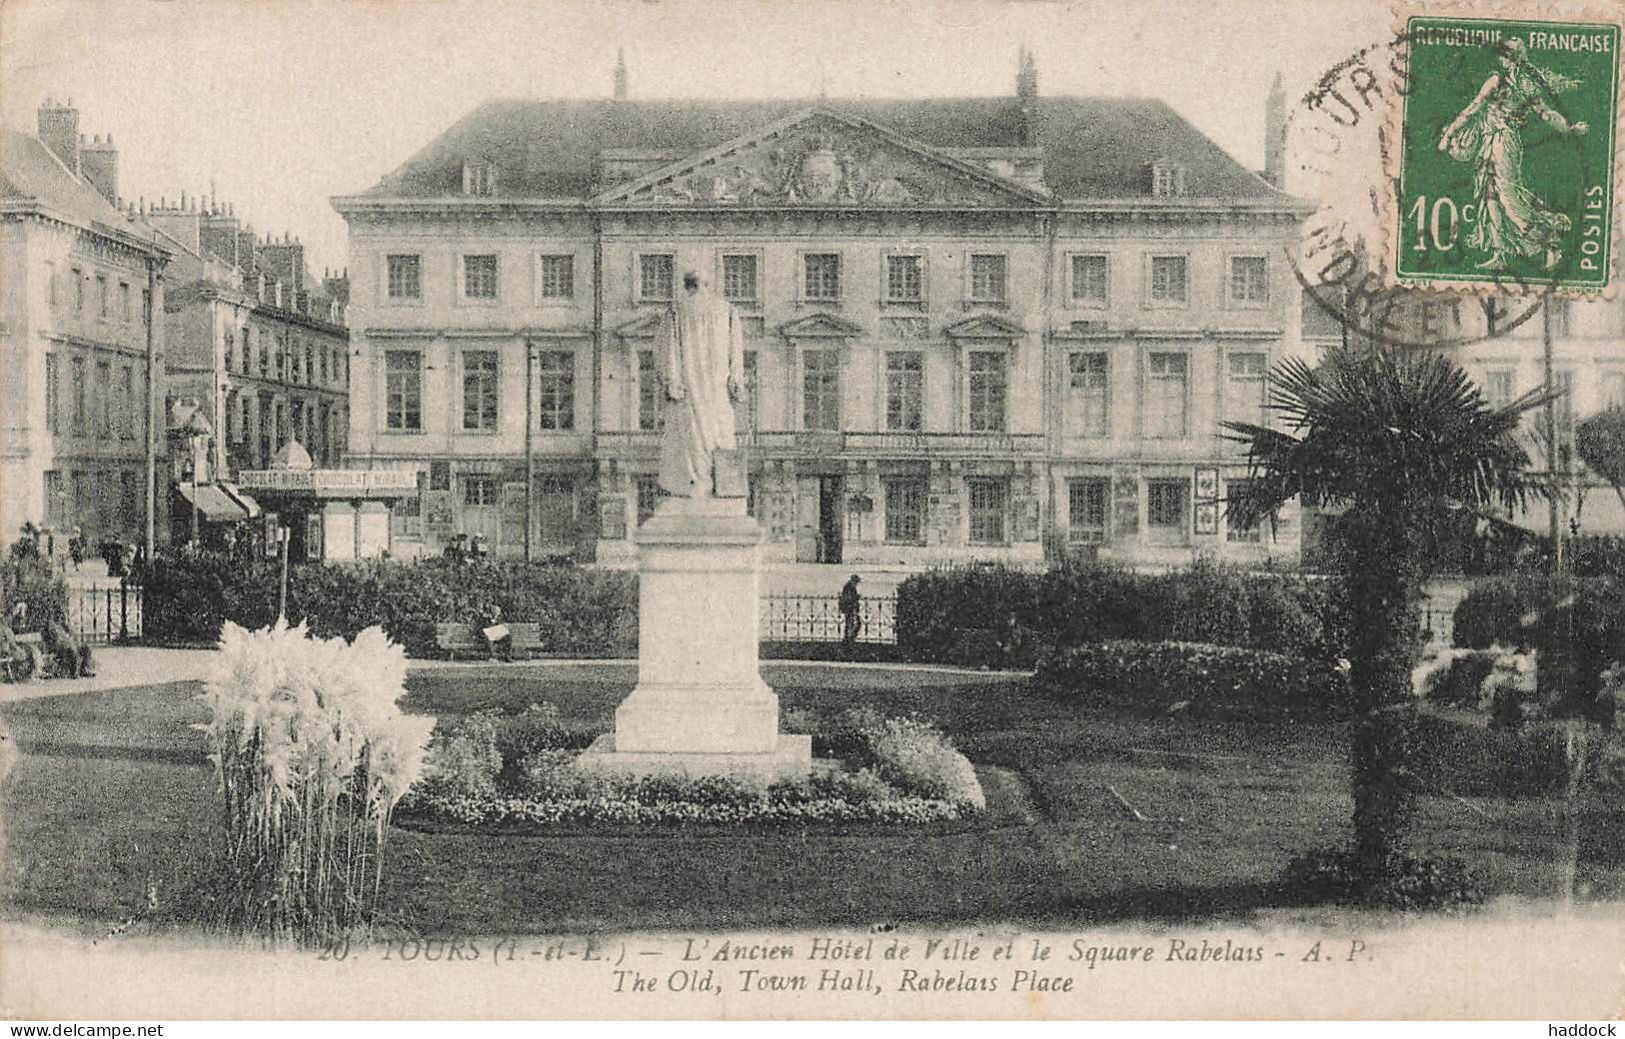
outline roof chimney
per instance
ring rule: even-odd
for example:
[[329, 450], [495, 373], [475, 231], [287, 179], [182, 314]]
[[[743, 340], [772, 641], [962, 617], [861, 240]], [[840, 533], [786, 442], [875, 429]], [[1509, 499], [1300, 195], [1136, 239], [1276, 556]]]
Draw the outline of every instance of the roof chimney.
[[80, 174], [78, 121], [79, 115], [71, 100], [61, 105], [50, 98], [38, 108], [37, 119], [38, 137], [68, 168], [76, 177]]
[[618, 48], [617, 61], [614, 72], [614, 100], [627, 100], [628, 92], [628, 77], [624, 54], [624, 48]]
[[1036, 146], [1038, 134], [1038, 82], [1036, 66], [1032, 53], [1024, 46], [1020, 49], [1016, 91], [1018, 106], [1018, 143], [1025, 147]]
[[111, 204], [118, 206], [118, 155], [112, 137], [109, 133], [104, 139], [102, 135], [97, 135], [92, 144], [82, 147], [80, 151], [81, 175]]
[[1281, 75], [1277, 72], [1267, 98], [1265, 112], [1265, 161], [1264, 178], [1276, 188], [1284, 190], [1284, 162], [1286, 103]]

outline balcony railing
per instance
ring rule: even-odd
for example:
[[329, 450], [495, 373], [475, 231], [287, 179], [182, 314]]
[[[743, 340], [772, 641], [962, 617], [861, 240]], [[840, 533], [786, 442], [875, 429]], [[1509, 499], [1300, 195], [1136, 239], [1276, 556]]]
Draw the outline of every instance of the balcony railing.
[[[742, 446], [767, 454], [808, 455], [868, 455], [892, 457], [996, 456], [1039, 456], [1046, 451], [1046, 438], [1040, 434], [984, 433], [786, 431], [751, 431], [738, 437]], [[615, 454], [657, 452], [662, 434], [657, 431], [609, 431], [598, 434], [599, 450]]]

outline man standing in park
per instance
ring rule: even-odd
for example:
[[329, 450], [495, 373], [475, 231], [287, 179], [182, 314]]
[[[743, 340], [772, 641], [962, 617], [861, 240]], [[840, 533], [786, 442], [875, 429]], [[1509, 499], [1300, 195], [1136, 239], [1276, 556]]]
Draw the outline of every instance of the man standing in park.
[[859, 619], [861, 600], [859, 589], [860, 578], [859, 574], [853, 574], [843, 587], [838, 599], [838, 607], [843, 617], [843, 644], [849, 646], [855, 643], [860, 627]]

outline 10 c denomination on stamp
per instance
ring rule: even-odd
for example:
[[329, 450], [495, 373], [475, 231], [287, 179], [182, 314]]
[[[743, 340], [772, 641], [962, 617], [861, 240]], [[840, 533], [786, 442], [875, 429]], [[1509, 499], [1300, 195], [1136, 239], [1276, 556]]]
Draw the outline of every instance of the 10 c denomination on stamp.
[[1611, 288], [1615, 252], [1614, 217], [1621, 32], [1619, 24], [1600, 21], [1544, 21], [1428, 15], [1411, 17], [1405, 25], [1406, 91], [1402, 102], [1397, 221], [1391, 240], [1397, 280], [1404, 285], [1592, 295]]

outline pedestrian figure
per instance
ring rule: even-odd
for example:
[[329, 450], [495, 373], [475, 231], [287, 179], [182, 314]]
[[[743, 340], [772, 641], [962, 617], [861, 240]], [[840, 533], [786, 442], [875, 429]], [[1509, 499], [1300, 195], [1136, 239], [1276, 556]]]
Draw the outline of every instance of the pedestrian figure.
[[859, 589], [860, 578], [859, 574], [853, 574], [843, 587], [838, 598], [838, 606], [843, 618], [843, 644], [850, 646], [856, 641], [860, 626], [859, 618], [861, 601]]
[[79, 527], [73, 527], [69, 541], [69, 554], [73, 569], [77, 572], [84, 557], [85, 544]]

